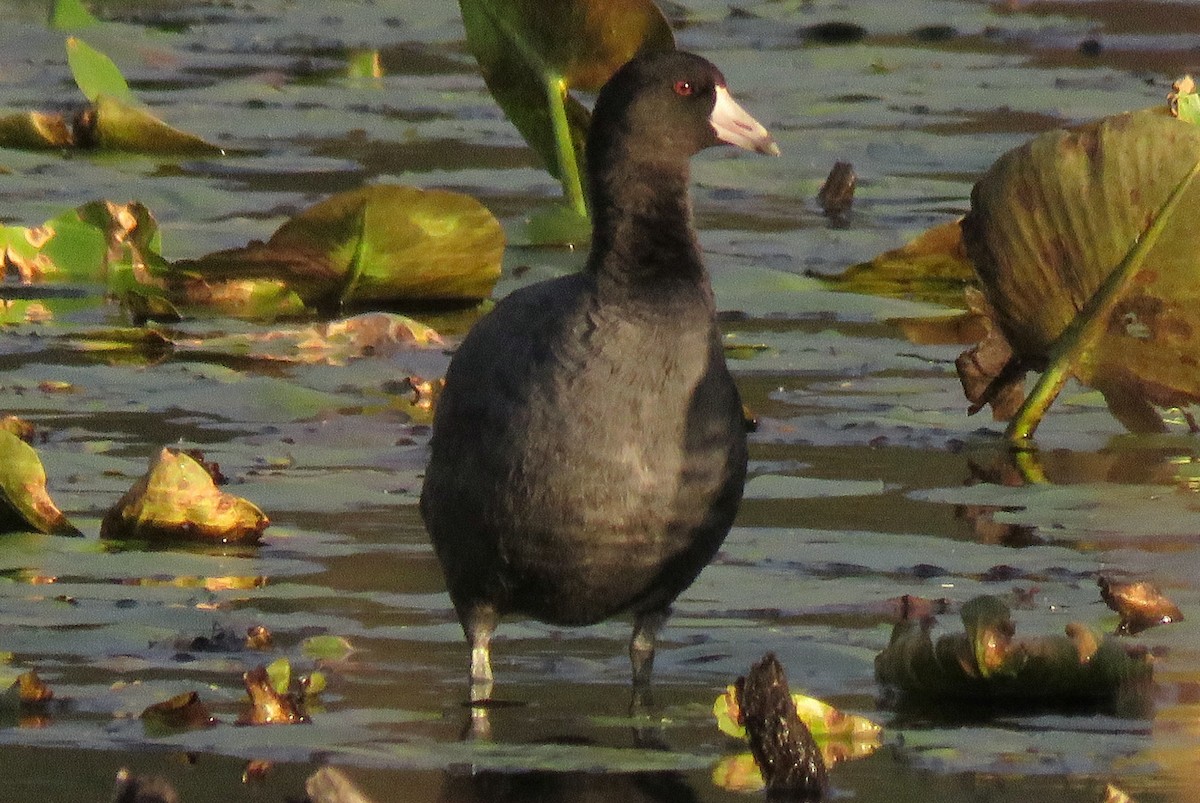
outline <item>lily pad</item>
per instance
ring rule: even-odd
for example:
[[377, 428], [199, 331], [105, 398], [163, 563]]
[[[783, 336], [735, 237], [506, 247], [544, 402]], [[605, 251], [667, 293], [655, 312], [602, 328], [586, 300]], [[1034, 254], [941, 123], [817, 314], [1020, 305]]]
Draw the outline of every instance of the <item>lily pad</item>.
[[46, 475], [36, 450], [6, 428], [0, 428], [0, 532], [17, 531], [32, 531], [50, 534], [78, 535], [79, 531], [67, 521], [66, 517], [53, 502], [46, 488]]
[[[175, 269], [192, 273], [208, 284], [232, 281], [282, 281], [308, 306], [320, 309], [336, 308], [344, 304], [357, 305], [419, 301], [477, 301], [488, 297], [499, 276], [505, 240], [502, 227], [492, 214], [475, 199], [458, 193], [394, 185], [375, 185], [335, 195], [305, 210], [282, 225], [268, 241], [175, 263]], [[196, 301], [195, 295], [182, 300]]]
[[[1168, 111], [1155, 109], [1112, 116], [1080, 127], [1046, 133], [1001, 157], [973, 188], [971, 213], [963, 220], [964, 241], [1001, 330], [1019, 364], [1039, 371], [1046, 366], [1055, 343], [1128, 253], [1193, 166], [1200, 151], [1200, 128], [1169, 116]], [[1158, 428], [1148, 405], [1179, 406], [1200, 400], [1200, 377], [1195, 356], [1200, 348], [1200, 280], [1194, 256], [1200, 246], [1200, 231], [1192, 223], [1200, 211], [1200, 186], [1191, 186], [1179, 200], [1179, 212], [1164, 221], [1165, 230], [1145, 258], [1129, 290], [1108, 317], [1098, 343], [1074, 365], [1077, 379], [1102, 391], [1112, 410], [1128, 426], [1135, 429]]]
[[257, 540], [269, 523], [265, 514], [250, 502], [219, 490], [204, 467], [187, 454], [163, 448], [152, 462], [149, 471], [108, 512], [102, 520], [100, 534], [103, 538], [183, 539], [231, 543]]
[[153, 115], [150, 111], [133, 99], [103, 94], [93, 101], [94, 106], [77, 121], [76, 138], [80, 145], [97, 147], [109, 150], [165, 155], [184, 155], [197, 156], [226, 153], [223, 149], [195, 135], [176, 129]]

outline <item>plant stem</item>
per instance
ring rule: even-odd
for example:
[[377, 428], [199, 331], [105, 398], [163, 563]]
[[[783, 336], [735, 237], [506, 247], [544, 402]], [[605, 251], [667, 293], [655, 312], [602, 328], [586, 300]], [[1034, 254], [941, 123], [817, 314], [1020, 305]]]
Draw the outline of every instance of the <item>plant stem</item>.
[[566, 103], [568, 88], [565, 79], [553, 72], [546, 72], [547, 101], [552, 125], [558, 163], [560, 180], [568, 203], [573, 210], [586, 220], [588, 213], [576, 153], [566, 112]]
[[1123, 259], [1112, 271], [1055, 342], [1048, 366], [1022, 404], [1006, 431], [1006, 436], [1012, 445], [1020, 449], [1029, 449], [1035, 430], [1068, 379], [1076, 369], [1081, 358], [1097, 342], [1118, 302], [1124, 297], [1145, 258], [1155, 245], [1185, 192], [1200, 169], [1198, 160], [1172, 191], [1154, 218]]

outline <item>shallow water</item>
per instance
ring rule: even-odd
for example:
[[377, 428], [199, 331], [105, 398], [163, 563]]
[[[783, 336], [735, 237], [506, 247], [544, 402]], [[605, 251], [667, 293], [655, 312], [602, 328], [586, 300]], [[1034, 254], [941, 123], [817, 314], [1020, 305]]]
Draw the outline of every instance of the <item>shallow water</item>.
[[[38, 719], [0, 713], [0, 801], [104, 799], [118, 766], [167, 775], [187, 800], [281, 800], [299, 795], [304, 777], [322, 762], [344, 765], [376, 800], [756, 800], [713, 786], [712, 766], [739, 747], [718, 732], [709, 712], [714, 696], [768, 650], [778, 653], [794, 686], [884, 723], [884, 748], [831, 774], [837, 797], [864, 800], [1098, 800], [1110, 781], [1142, 801], [1192, 799], [1199, 744], [1200, 656], [1192, 620], [1137, 637], [1157, 655], [1155, 711], [1143, 717], [1053, 713], [900, 716], [878, 707], [872, 657], [889, 641], [889, 601], [907, 593], [959, 603], [982, 592], [1025, 601], [1015, 613], [1019, 634], [1056, 634], [1072, 619], [1112, 628], [1095, 587], [1096, 574], [1157, 582], [1190, 617], [1200, 594], [1198, 450], [1193, 437], [1127, 437], [1094, 393], [1070, 387], [1038, 433], [1048, 485], [1022, 485], [992, 421], [967, 415], [952, 364], [959, 347], [910, 345], [888, 318], [940, 310], [929, 303], [831, 293], [809, 274], [833, 274], [965, 212], [972, 180], [999, 155], [1040, 130], [1161, 102], [1172, 79], [1200, 62], [1194, 6], [1184, 3], [771, 2], [739, 6], [694, 0], [671, 10], [680, 43], [718, 62], [739, 100], [777, 135], [780, 160], [712, 150], [694, 162], [696, 217], [731, 343], [753, 345], [732, 362], [746, 401], [758, 416], [747, 501], [721, 555], [679, 602], [656, 661], [656, 717], [629, 720], [625, 621], [576, 631], [517, 621], [504, 624], [495, 648], [498, 696], [512, 704], [492, 711], [492, 743], [463, 744], [466, 651], [415, 508], [429, 428], [388, 381], [440, 374], [448, 358], [437, 348], [317, 367], [185, 351], [157, 361], [88, 356], [31, 327], [10, 328], [0, 341], [0, 409], [37, 423], [52, 494], [86, 538], [11, 534], [0, 539], [0, 646], [17, 670], [36, 669], [63, 702]], [[171, 123], [246, 154], [163, 167], [153, 158], [0, 151], [2, 218], [29, 226], [90, 199], [143, 200], [159, 218], [167, 257], [189, 257], [267, 237], [286, 216], [331, 192], [381, 180], [458, 189], [483, 199], [518, 240], [524, 216], [559, 193], [489, 98], [466, 50], [455, 4], [420, 1], [300, 4], [254, 0], [239, 4], [109, 3], [98, 10], [112, 23], [80, 34], [116, 59], [141, 97]], [[117, 549], [98, 540], [99, 518], [165, 444], [200, 447], [273, 521], [260, 548]], [[331, 684], [310, 726], [237, 728], [242, 673], [265, 656], [198, 646], [196, 638], [265, 624], [300, 672], [315, 665], [300, 644], [315, 633], [346, 637], [356, 652], [324, 667]], [[75, 102], [59, 34], [45, 30], [41, 3], [0, 2], [7, 58], [0, 72], [0, 107], [57, 108]], [[147, 704], [196, 689], [225, 723], [206, 731], [152, 738], [135, 717]], [[581, 253], [512, 246], [499, 291], [579, 267]], [[836, 160], [852, 161], [861, 183], [848, 221], [827, 221], [814, 196]], [[344, 46], [382, 48], [386, 78], [352, 83], [335, 76]], [[862, 25], [866, 38], [849, 45], [815, 45], [803, 31], [835, 19]], [[173, 332], [201, 336], [253, 326], [200, 320]], [[275, 761], [265, 780], [242, 784], [246, 759]], [[80, 312], [76, 327], [115, 320], [115, 310]], [[430, 322], [454, 336], [467, 320], [439, 316]], [[41, 390], [42, 380], [69, 381], [74, 393]]]

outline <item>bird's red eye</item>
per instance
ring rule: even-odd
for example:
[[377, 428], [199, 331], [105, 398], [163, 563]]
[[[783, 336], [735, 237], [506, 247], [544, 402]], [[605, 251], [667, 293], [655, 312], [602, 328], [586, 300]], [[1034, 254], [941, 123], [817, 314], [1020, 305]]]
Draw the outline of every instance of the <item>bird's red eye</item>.
[[675, 81], [674, 88], [675, 93], [683, 97], [691, 96], [694, 92], [694, 88], [691, 82], [685, 80]]

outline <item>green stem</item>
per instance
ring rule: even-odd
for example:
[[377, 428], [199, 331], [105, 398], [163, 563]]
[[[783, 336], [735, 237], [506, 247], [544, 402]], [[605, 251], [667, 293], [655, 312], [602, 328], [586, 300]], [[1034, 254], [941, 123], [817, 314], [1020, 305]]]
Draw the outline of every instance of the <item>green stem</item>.
[[569, 206], [586, 221], [589, 217], [576, 153], [566, 112], [566, 102], [568, 95], [568, 83], [524, 37], [514, 30], [502, 12], [485, 2], [479, 6], [503, 37], [512, 45], [529, 67], [543, 78], [549, 114], [553, 133], [560, 180]]
[[357, 218], [357, 241], [347, 271], [342, 290], [338, 299], [338, 311], [340, 314], [353, 299], [353, 295], [362, 276], [367, 245], [366, 240], [366, 220], [368, 203], [364, 202], [360, 207]]
[[1145, 258], [1154, 246], [1185, 192], [1200, 169], [1198, 160], [1174, 188], [1157, 214], [1118, 266], [1109, 274], [1096, 292], [1073, 319], [1053, 345], [1048, 366], [1024, 401], [1007, 429], [1006, 436], [1015, 447], [1027, 449], [1037, 427], [1086, 352], [1099, 340], [1117, 303], [1124, 297]]
[[560, 181], [570, 207], [585, 220], [589, 217], [573, 140], [566, 112], [566, 102], [568, 95], [567, 82], [559, 75], [552, 72], [546, 72], [547, 100], [554, 138], [559, 170]]

